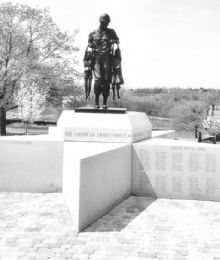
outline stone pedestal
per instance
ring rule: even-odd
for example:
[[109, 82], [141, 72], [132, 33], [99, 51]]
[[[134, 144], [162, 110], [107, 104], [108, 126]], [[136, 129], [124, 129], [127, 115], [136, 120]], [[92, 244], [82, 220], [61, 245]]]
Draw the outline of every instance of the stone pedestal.
[[144, 113], [129, 112], [123, 111], [111, 113], [109, 110], [91, 111], [77, 110], [79, 111], [64, 111], [57, 122], [57, 131], [63, 132], [64, 142], [63, 184], [63, 193], [74, 220], [76, 231], [80, 231], [111, 209], [131, 194], [131, 147], [130, 143], [151, 137], [152, 127], [147, 117]]
[[113, 143], [117, 142], [122, 143], [130, 143], [139, 141], [145, 139], [150, 138], [152, 134], [152, 126], [145, 113], [133, 112], [119, 113], [121, 114], [113, 113], [89, 113], [70, 111], [64, 111], [58, 120], [57, 125], [57, 129], [63, 131], [65, 141], [71, 141], [94, 142], [104, 142]]

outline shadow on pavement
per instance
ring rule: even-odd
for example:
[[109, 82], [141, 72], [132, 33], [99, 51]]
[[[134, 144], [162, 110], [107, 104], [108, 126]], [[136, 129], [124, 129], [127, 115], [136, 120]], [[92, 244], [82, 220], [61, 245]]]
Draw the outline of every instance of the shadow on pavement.
[[104, 232], [121, 231], [130, 224], [131, 224], [133, 220], [134, 220], [141, 215], [140, 214], [150, 206], [157, 198], [144, 197], [140, 197], [130, 196], [129, 198], [117, 206], [105, 215], [93, 223], [82, 232]]

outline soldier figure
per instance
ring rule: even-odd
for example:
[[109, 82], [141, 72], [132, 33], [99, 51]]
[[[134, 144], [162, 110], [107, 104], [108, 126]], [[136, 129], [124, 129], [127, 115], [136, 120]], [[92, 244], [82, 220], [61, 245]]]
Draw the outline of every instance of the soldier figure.
[[102, 93], [103, 99], [103, 108], [106, 109], [107, 107], [107, 101], [110, 91], [110, 86], [112, 73], [111, 54], [112, 46], [114, 43], [119, 44], [119, 39], [114, 30], [107, 28], [110, 22], [110, 18], [108, 14], [102, 14], [99, 19], [100, 24], [98, 29], [89, 34], [88, 46], [92, 48], [93, 52], [93, 60], [94, 58], [93, 64], [94, 82], [95, 104], [95, 108], [99, 108], [99, 97]]

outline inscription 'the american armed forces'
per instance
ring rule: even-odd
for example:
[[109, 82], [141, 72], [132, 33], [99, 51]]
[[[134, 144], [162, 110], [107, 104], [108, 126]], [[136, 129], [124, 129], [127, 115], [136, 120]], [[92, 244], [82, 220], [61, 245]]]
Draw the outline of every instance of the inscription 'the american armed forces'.
[[142, 131], [138, 132], [132, 134], [123, 132], [108, 132], [102, 131], [104, 132], [98, 131], [70, 131], [66, 130], [65, 133], [65, 137], [68, 138], [103, 138], [122, 139], [127, 139], [134, 138], [134, 139], [145, 136], [146, 135], [146, 131]]
[[93, 138], [91, 137], [106, 138], [123, 138], [125, 139], [130, 137], [132, 136], [125, 133], [111, 133], [105, 132], [89, 133], [85, 133], [75, 132], [74, 135], [74, 137], [89, 137]]
[[101, 132], [75, 132], [65, 131], [65, 137], [69, 137], [84, 138], [84, 137], [89, 138], [115, 138], [124, 139], [131, 138], [131, 135], [126, 133], [119, 133]]

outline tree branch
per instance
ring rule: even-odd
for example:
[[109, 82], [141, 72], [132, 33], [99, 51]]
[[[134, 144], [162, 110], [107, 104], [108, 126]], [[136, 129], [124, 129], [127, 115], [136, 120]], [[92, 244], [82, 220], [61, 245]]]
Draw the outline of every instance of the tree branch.
[[6, 109], [6, 111], [8, 111], [12, 110], [16, 108], [18, 108], [18, 106], [16, 105], [13, 106]]
[[59, 44], [50, 52], [42, 59], [40, 60], [40, 64], [41, 63], [47, 59], [53, 54], [56, 52], [54, 51], [57, 51], [64, 43], [63, 42]]

